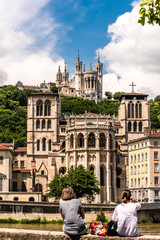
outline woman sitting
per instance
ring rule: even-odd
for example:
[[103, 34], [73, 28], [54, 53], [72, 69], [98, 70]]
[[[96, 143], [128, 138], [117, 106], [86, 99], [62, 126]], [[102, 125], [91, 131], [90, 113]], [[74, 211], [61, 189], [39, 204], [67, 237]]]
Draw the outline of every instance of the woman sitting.
[[131, 197], [131, 194], [129, 190], [124, 190], [126, 191], [123, 191], [121, 196], [122, 198], [122, 204], [119, 204], [115, 209], [112, 218], [112, 220], [117, 222], [117, 229], [118, 235], [123, 236], [128, 236], [135, 237], [140, 235], [139, 230], [138, 232], [137, 215], [137, 210], [139, 210], [141, 206], [141, 204], [137, 201], [132, 198], [134, 197]]
[[63, 232], [69, 235], [81, 235], [86, 233], [88, 228], [87, 225], [83, 219], [85, 218], [84, 210], [82, 204], [80, 200], [75, 198], [75, 194], [73, 189], [71, 187], [67, 187], [63, 189], [61, 197], [62, 200], [60, 202], [60, 208], [61, 214], [63, 218]]

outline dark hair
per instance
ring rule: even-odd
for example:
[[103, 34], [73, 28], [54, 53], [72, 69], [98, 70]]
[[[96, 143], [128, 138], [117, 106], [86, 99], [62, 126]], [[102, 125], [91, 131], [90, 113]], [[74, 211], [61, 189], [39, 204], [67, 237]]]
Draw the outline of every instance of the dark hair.
[[130, 201], [131, 193], [129, 190], [124, 190], [126, 191], [123, 191], [121, 195], [122, 199], [123, 204], [124, 203], [128, 203], [126, 202]]
[[67, 200], [75, 198], [76, 195], [72, 187], [67, 187], [63, 189], [62, 194], [61, 196], [62, 200]]

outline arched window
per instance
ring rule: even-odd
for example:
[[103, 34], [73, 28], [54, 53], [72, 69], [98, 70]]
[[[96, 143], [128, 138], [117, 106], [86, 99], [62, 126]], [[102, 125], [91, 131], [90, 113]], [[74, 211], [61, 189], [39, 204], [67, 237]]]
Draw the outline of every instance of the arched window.
[[104, 186], [104, 168], [102, 167], [100, 167], [100, 185], [103, 186]]
[[74, 138], [73, 140], [73, 134], [71, 134], [70, 139], [70, 147], [72, 150], [73, 146], [73, 142]]
[[134, 104], [132, 102], [132, 118], [134, 118]]
[[20, 199], [18, 197], [14, 197], [13, 200], [14, 201], [18, 201]]
[[36, 122], [36, 129], [39, 129], [40, 127], [40, 122], [39, 118]]
[[135, 110], [136, 114], [136, 118], [138, 118], [138, 103], [136, 103]]
[[50, 116], [51, 114], [51, 102], [47, 100], [45, 103], [45, 116]]
[[46, 138], [43, 138], [42, 141], [42, 151], [46, 151]]
[[37, 151], [40, 151], [40, 140], [37, 140]]
[[95, 147], [95, 137], [94, 133], [90, 133], [88, 139], [88, 147]]
[[140, 120], [139, 125], [139, 132], [142, 132], [142, 122]]
[[43, 114], [43, 103], [40, 99], [37, 103], [36, 108], [36, 115], [38, 116], [42, 116]]
[[47, 124], [47, 128], [50, 129], [51, 127], [51, 120], [48, 120]]
[[0, 201], [4, 200], [2, 199], [4, 198], [0, 197]]
[[35, 185], [34, 190], [36, 192], [42, 192], [42, 185], [39, 183]]
[[44, 175], [44, 170], [42, 170], [41, 173], [41, 175]]
[[139, 118], [142, 118], [142, 106], [140, 102], [139, 107]]
[[133, 124], [133, 131], [136, 132], [137, 130], [137, 123], [135, 121]]
[[92, 171], [93, 171], [94, 174], [94, 167], [92, 165], [89, 170]]
[[61, 167], [59, 170], [59, 174], [64, 175], [66, 172], [66, 168], [65, 167]]
[[30, 197], [29, 200], [30, 201], [34, 202], [35, 201], [34, 197]]
[[128, 118], [130, 118], [130, 103], [128, 103]]
[[50, 139], [48, 142], [48, 151], [51, 151], [52, 143], [52, 141]]
[[129, 120], [128, 125], [128, 132], [131, 132], [131, 122]]
[[113, 135], [109, 134], [109, 148], [112, 149], [113, 147], [113, 141], [112, 136]]
[[45, 129], [46, 125], [46, 123], [44, 119], [42, 121], [42, 129]]
[[84, 147], [84, 137], [82, 133], [81, 132], [78, 136], [78, 147]]
[[65, 141], [63, 141], [60, 148], [61, 150], [61, 152], [65, 152]]
[[106, 146], [106, 142], [104, 133], [102, 133], [100, 134], [99, 145], [101, 147], [105, 147]]

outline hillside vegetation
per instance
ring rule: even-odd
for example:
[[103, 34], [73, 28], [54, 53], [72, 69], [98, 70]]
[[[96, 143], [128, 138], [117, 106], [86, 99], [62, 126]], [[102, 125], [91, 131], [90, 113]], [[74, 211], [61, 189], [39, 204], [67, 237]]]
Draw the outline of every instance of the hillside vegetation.
[[[0, 87], [0, 142], [12, 142], [14, 137], [17, 142], [17, 146], [26, 146], [27, 124], [27, 99], [30, 93], [37, 91], [33, 90], [22, 90], [22, 91], [18, 89], [14, 86], [8, 85], [10, 86], [6, 86]], [[99, 114], [113, 115], [113, 114], [117, 115], [118, 113], [119, 102], [116, 100], [106, 99], [97, 104], [93, 101], [74, 97], [61, 97], [62, 114], [66, 115], [75, 114], [80, 114], [85, 113], [85, 111]], [[159, 128], [160, 120], [160, 96], [158, 96], [153, 100], [149, 101], [150, 105], [151, 117], [151, 124], [153, 129]]]

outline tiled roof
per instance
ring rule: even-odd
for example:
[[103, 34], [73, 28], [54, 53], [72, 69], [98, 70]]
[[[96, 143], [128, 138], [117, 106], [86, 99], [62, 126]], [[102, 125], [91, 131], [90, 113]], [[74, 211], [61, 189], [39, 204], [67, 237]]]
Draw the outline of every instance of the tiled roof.
[[27, 152], [27, 147], [17, 147], [19, 148], [15, 149], [15, 152]]
[[0, 144], [0, 150], [10, 150], [10, 149], [2, 144]]
[[13, 169], [13, 172], [25, 172], [23, 173], [27, 172], [25, 173], [29, 172], [29, 174], [31, 170], [29, 169]]

